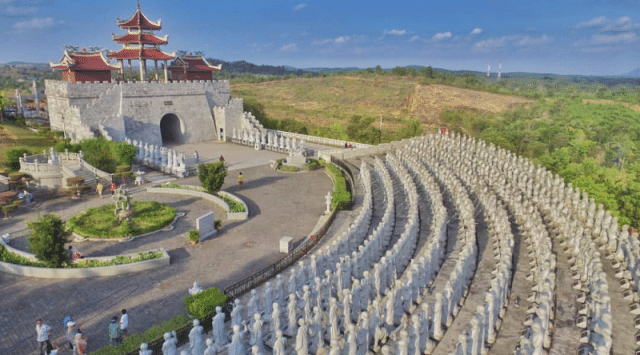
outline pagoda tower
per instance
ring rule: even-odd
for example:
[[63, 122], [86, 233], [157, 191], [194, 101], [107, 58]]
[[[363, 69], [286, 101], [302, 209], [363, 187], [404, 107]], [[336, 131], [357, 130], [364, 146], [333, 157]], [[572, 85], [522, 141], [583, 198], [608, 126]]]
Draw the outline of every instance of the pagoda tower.
[[132, 17], [127, 20], [123, 20], [117, 19], [118, 26], [122, 29], [127, 30], [126, 34], [120, 36], [113, 34], [113, 38], [114, 42], [122, 44], [123, 48], [118, 51], [112, 51], [108, 54], [108, 58], [117, 59], [120, 65], [120, 69], [121, 79], [124, 80], [124, 70], [123, 61], [127, 59], [130, 73], [132, 75], [132, 60], [139, 60], [140, 74], [141, 81], [147, 81], [147, 74], [146, 60], [153, 60], [155, 64], [155, 79], [159, 81], [158, 74], [158, 61], [164, 61], [164, 82], [168, 81], [167, 61], [175, 57], [175, 53], [167, 53], [162, 51], [158, 46], [168, 44], [168, 35], [161, 37], [154, 35], [152, 31], [161, 30], [161, 20], [154, 22], [150, 21], [140, 10], [140, 4], [138, 3], [136, 12]]

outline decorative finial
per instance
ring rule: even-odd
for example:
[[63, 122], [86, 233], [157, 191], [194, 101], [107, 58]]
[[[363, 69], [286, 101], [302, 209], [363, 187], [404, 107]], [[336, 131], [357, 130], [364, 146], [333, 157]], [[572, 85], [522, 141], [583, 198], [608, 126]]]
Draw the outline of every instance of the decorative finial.
[[140, 4], [139, 0], [137, 2], [137, 8], [139, 11], [140, 7]]

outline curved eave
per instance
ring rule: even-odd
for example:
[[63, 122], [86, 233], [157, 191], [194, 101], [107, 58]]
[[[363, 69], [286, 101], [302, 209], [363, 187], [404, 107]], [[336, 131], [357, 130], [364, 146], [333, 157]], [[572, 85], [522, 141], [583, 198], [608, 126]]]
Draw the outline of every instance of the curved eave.
[[124, 21], [118, 20], [117, 21], [119, 27], [125, 29], [132, 29], [155, 30], [161, 30], [161, 19], [156, 22], [151, 21], [143, 14], [139, 8], [130, 19]]
[[150, 44], [163, 45], [168, 44], [168, 35], [161, 37], [151, 34], [136, 34], [129, 33], [120, 36], [112, 34], [114, 42], [122, 44]]
[[175, 53], [167, 53], [157, 49], [153, 49], [149, 48], [140, 49], [134, 48], [136, 49], [122, 49], [118, 51], [113, 51], [108, 54], [109, 58], [122, 60], [129, 59], [133, 59], [140, 60], [138, 59], [161, 60], [169, 60], [175, 58]]

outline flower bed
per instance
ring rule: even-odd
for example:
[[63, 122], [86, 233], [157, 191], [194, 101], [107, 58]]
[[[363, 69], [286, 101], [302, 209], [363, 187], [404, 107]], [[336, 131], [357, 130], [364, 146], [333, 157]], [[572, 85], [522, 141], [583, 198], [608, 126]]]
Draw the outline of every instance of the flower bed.
[[[248, 209], [245, 203], [241, 199], [234, 195], [224, 191], [219, 191], [217, 195], [210, 194], [200, 187], [196, 186], [172, 184], [165, 184], [147, 188], [147, 192], [152, 193], [161, 193], [185, 195], [199, 197], [208, 200], [224, 209], [227, 214], [227, 220], [244, 220], [248, 219]], [[236, 206], [232, 211], [229, 204], [225, 201], [233, 201], [232, 204]]]
[[[229, 207], [229, 211], [233, 213], [240, 212], [246, 212], [244, 204], [237, 201], [224, 193], [220, 194], [221, 193], [213, 195], [222, 199]], [[161, 188], [171, 188], [182, 189], [201, 192], [207, 193], [204, 188], [196, 186], [186, 185], [181, 185], [173, 183], [168, 183], [158, 186]]]
[[[119, 255], [107, 260], [103, 258], [99, 259], [82, 259], [74, 263], [66, 265], [65, 268], [80, 268], [99, 267], [121, 265], [160, 258], [164, 256], [163, 252], [159, 250], [138, 253], [137, 255]], [[0, 261], [16, 265], [36, 267], [54, 268], [40, 261], [35, 261], [10, 251], [3, 245], [0, 245]]]

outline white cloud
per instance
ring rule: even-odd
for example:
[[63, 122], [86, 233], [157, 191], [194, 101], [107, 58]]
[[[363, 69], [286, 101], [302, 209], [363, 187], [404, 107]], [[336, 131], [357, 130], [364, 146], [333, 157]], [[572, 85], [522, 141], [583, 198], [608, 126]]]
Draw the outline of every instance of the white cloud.
[[472, 35], [478, 35], [482, 33], [484, 31], [480, 28], [475, 28], [469, 33]]
[[449, 39], [452, 37], [452, 33], [450, 32], [444, 32], [442, 33], [437, 33], [432, 37], [432, 41], [436, 42]]
[[279, 50], [283, 52], [296, 52], [298, 49], [297, 45], [295, 43], [291, 42], [291, 43], [286, 44], [281, 47], [280, 48]]
[[36, 18], [26, 21], [17, 22], [13, 26], [13, 28], [19, 31], [38, 30], [44, 29], [50, 27], [54, 25], [54, 20], [50, 16], [45, 18]]
[[384, 30], [383, 33], [385, 35], [393, 35], [400, 36], [410, 33], [405, 29], [400, 29], [402, 30], [395, 29], [391, 29], [393, 30]]
[[604, 31], [625, 31], [640, 28], [640, 24], [634, 22], [631, 18], [627, 16], [623, 16], [617, 19], [610, 19], [604, 16], [600, 16], [588, 21], [582, 22], [577, 24], [574, 28], [599, 28]]
[[485, 40], [477, 42], [473, 45], [475, 50], [489, 50], [495, 48], [501, 48], [510, 45], [525, 47], [539, 45], [548, 43], [552, 40], [548, 35], [543, 35], [540, 37], [532, 37], [525, 35], [511, 35], [509, 36], [504, 36], [497, 38], [492, 38]]
[[351, 36], [346, 35], [344, 36], [340, 36], [336, 38], [333, 39], [315, 40], [312, 43], [312, 45], [317, 45], [338, 44], [343, 44], [351, 40]]
[[578, 23], [575, 27], [578, 28], [591, 27], [589, 28], [599, 27], [603, 25], [608, 21], [610, 21], [604, 16], [600, 16], [590, 20]]
[[299, 4], [293, 7], [294, 12], [295, 11], [298, 11], [306, 7], [307, 5], [306, 3], [302, 3], [300, 4]]
[[419, 40], [420, 38], [420, 37], [416, 35], [417, 36], [412, 36], [409, 41], [410, 42], [415, 42]]
[[582, 41], [576, 42], [576, 46], [580, 46], [585, 45], [590, 46], [609, 45], [631, 43], [637, 41], [639, 38], [635, 33], [631, 32], [625, 32], [612, 35], [605, 34], [601, 34], [593, 35], [589, 41]]
[[514, 42], [516, 45], [521, 46], [528, 46], [544, 44], [550, 42], [550, 38], [546, 35], [542, 36], [538, 38], [534, 38], [529, 36], [523, 36], [519, 39]]

